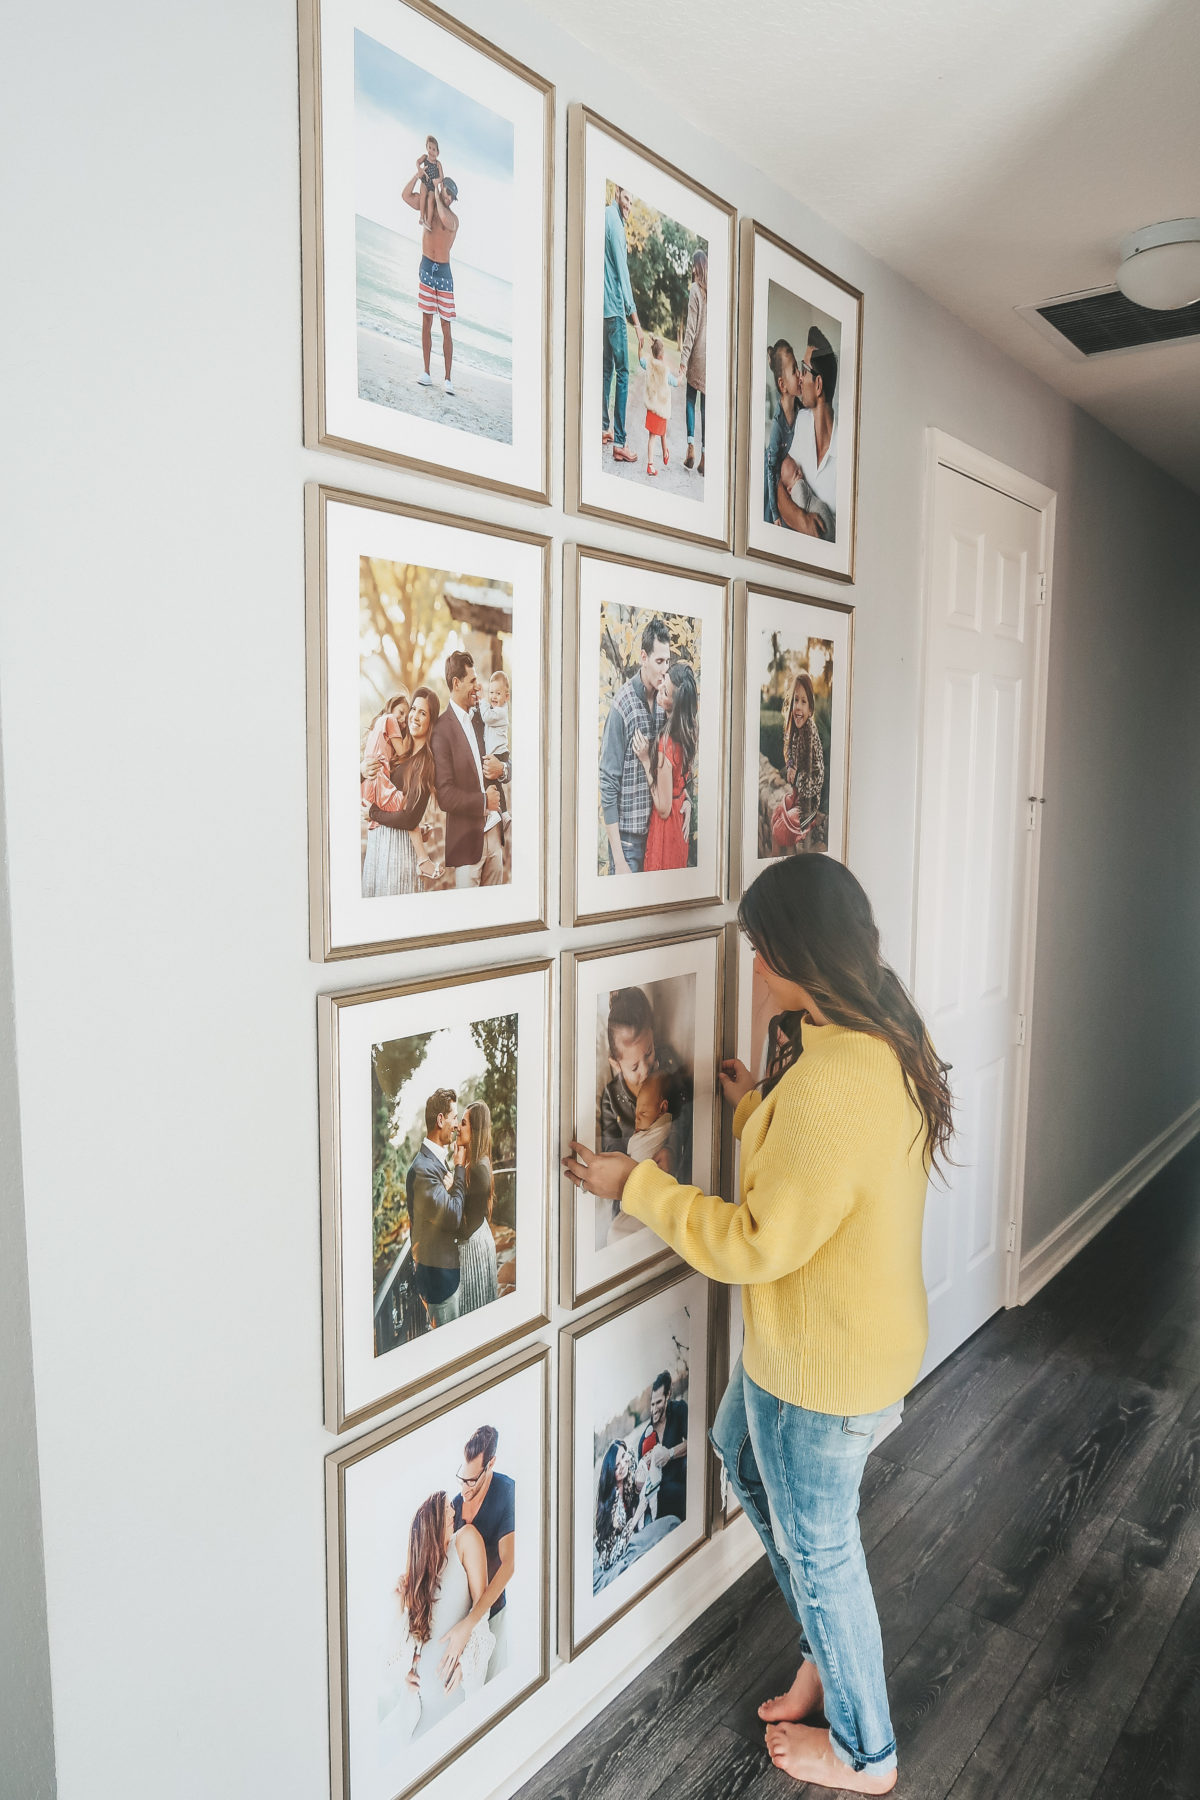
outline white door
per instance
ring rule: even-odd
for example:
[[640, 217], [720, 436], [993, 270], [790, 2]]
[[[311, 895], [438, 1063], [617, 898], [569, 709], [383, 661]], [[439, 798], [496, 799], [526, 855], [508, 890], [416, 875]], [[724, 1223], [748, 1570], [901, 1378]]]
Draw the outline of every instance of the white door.
[[1032, 971], [1033, 900], [1042, 809], [1039, 785], [1044, 698], [1046, 510], [935, 461], [925, 648], [914, 974], [915, 993], [938, 1052], [950, 1064], [958, 1131], [946, 1184], [931, 1182], [926, 1209], [924, 1261], [930, 1308], [930, 1341], [924, 1368], [933, 1368], [1011, 1298], [1008, 1265], [1016, 1266], [1027, 1085], [1025, 1064]]

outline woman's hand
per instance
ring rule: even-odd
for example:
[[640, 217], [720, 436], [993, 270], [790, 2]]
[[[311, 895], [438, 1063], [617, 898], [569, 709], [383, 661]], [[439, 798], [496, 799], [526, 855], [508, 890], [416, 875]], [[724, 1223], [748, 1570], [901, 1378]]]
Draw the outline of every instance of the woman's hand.
[[720, 1064], [718, 1073], [723, 1095], [726, 1101], [736, 1108], [748, 1093], [753, 1092], [757, 1085], [749, 1069], [739, 1059], [726, 1059]]
[[567, 1176], [578, 1185], [584, 1185], [591, 1194], [602, 1199], [619, 1200], [629, 1177], [638, 1166], [634, 1159], [620, 1152], [597, 1152], [572, 1139], [569, 1146], [574, 1154], [563, 1159], [563, 1169]]
[[636, 758], [643, 768], [648, 772], [650, 757], [650, 746], [648, 736], [639, 729], [634, 736], [631, 747]]

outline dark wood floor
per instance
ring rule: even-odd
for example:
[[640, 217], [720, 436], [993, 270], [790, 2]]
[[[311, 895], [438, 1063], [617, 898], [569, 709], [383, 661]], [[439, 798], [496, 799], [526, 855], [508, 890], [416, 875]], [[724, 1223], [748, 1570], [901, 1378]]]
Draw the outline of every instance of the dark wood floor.
[[[882, 1625], [900, 1759], [899, 1800], [1200, 1800], [1200, 1141], [1193, 1143], [1028, 1306], [998, 1315], [911, 1395], [903, 1424], [868, 1462], [861, 1524]], [[769, 1764], [755, 1707], [789, 1683], [794, 1667], [794, 1626], [761, 1560], [528, 1785], [517, 1800], [771, 1800], [823, 1791], [796, 1785]]]

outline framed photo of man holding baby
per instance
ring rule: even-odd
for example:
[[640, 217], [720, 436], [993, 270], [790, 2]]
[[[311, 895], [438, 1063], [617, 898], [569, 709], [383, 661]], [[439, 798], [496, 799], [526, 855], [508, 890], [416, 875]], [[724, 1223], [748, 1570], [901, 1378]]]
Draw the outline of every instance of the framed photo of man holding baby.
[[863, 305], [861, 293], [756, 222], [743, 219], [740, 288], [739, 442], [744, 446], [738, 497], [738, 548], [741, 553], [845, 581], [854, 579]]
[[325, 995], [318, 1002], [321, 1139], [326, 1425], [338, 1432], [545, 1323], [548, 1315], [549, 1075], [552, 964], [543, 961], [464, 976]]
[[729, 580], [574, 546], [565, 555], [564, 668], [574, 672], [575, 730], [564, 736], [563, 912], [575, 925], [637, 913], [721, 902], [725, 889], [725, 747], [729, 700]]
[[[720, 929], [630, 947], [565, 954], [563, 961], [563, 1135], [640, 1160], [653, 1160], [681, 1181], [713, 1191], [719, 1172], [720, 1106], [715, 1074], [721, 1046], [724, 934]], [[573, 1308], [666, 1260], [672, 1253], [648, 1227], [563, 1178], [560, 1213], [562, 1304]]]
[[547, 82], [426, 0], [309, 0], [301, 6], [302, 191], [304, 276], [305, 440], [544, 501], [548, 496], [554, 89]]
[[311, 955], [318, 960], [536, 929], [546, 917], [546, 768], [544, 662], [548, 637], [548, 539], [498, 527], [484, 527], [313, 484], [307, 488]]
[[576, 103], [569, 114], [568, 279], [568, 353], [567, 504], [579, 512], [634, 524], [725, 550], [731, 539], [731, 440], [735, 210], [650, 150]]

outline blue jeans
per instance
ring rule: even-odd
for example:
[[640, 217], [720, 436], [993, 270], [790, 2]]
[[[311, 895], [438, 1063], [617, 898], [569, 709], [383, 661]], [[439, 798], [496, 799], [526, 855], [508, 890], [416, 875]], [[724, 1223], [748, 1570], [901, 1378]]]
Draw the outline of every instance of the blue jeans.
[[690, 445], [695, 443], [695, 421], [697, 396], [700, 403], [700, 445], [703, 452], [706, 419], [705, 394], [688, 383], [686, 387], [686, 416], [687, 438]]
[[607, 432], [610, 425], [610, 394], [614, 369], [616, 376], [615, 399], [612, 414], [612, 425], [614, 436], [614, 447], [624, 447], [626, 440], [626, 406], [629, 383], [628, 330], [626, 319], [619, 317], [612, 317], [604, 319], [603, 382], [603, 405], [602, 414], [603, 430]]
[[725, 1467], [727, 1481], [762, 1540], [779, 1585], [799, 1627], [801, 1660], [814, 1662], [824, 1689], [824, 1704], [833, 1752], [853, 1769], [883, 1773], [896, 1766], [896, 1745], [888, 1708], [880, 1628], [858, 1527], [859, 1486], [876, 1427], [892, 1410], [847, 1417], [816, 1412], [781, 1401], [746, 1377], [739, 1357], [717, 1415], [710, 1438]]
[[[622, 832], [619, 834], [622, 850], [631, 873], [643, 873], [646, 840], [644, 836], [630, 836]], [[609, 850], [609, 874], [616, 873], [615, 861], [610, 843]]]

